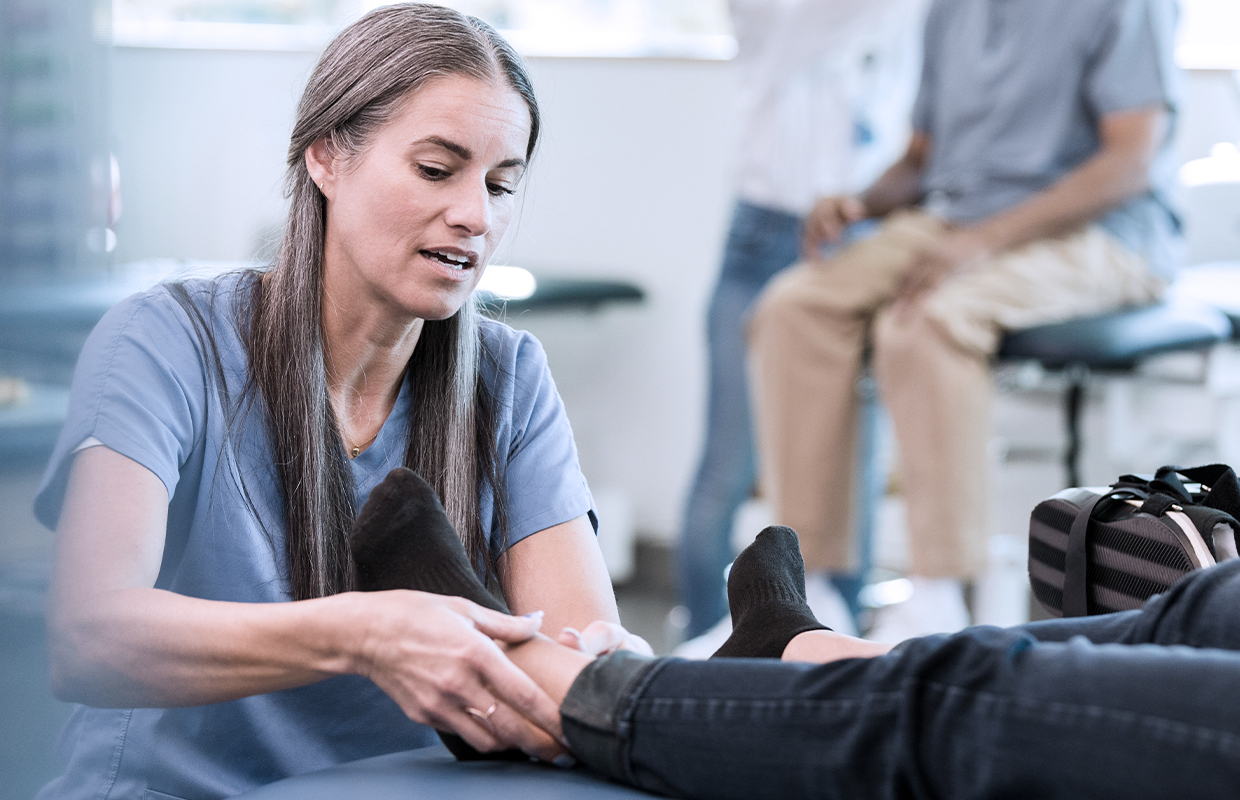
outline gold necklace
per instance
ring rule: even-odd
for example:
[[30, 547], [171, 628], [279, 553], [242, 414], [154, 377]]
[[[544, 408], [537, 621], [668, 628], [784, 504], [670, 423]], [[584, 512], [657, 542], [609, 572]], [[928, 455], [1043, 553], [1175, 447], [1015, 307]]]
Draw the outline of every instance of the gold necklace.
[[379, 432], [378, 429], [368, 440], [358, 445], [354, 445], [346, 439], [346, 443], [350, 448], [349, 452], [351, 460], [357, 458], [364, 449], [374, 442]]

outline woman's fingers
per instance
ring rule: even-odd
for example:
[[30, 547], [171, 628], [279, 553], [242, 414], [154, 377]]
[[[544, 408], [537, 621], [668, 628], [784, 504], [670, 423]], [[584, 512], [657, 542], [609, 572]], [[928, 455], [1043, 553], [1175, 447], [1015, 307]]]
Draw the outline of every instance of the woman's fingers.
[[495, 736], [497, 740], [510, 743], [505, 746], [516, 746], [524, 752], [545, 761], [552, 761], [567, 752], [562, 744], [545, 731], [533, 725], [524, 717], [509, 706], [496, 702], [495, 711], [484, 719], [476, 717], [476, 721]]
[[626, 649], [646, 655], [652, 655], [652, 649], [644, 639], [629, 632], [619, 624], [599, 620], [592, 623], [581, 631], [571, 628], [564, 628], [556, 638], [559, 643], [590, 655], [604, 655], [622, 649]]
[[[513, 664], [494, 642], [487, 641], [490, 647], [481, 652], [477, 666], [478, 672], [486, 686], [499, 701], [513, 710], [535, 727], [547, 733], [556, 741], [563, 740], [558, 705], [528, 675]], [[540, 747], [540, 738], [526, 726], [512, 732], [517, 737], [510, 741], [528, 753], [527, 746]]]
[[523, 642], [533, 637], [541, 628], [544, 612], [537, 611], [521, 616], [512, 616], [481, 607], [469, 602], [467, 612], [478, 630], [491, 638], [513, 644]]
[[[503, 653], [497, 641], [520, 643], [536, 635], [542, 616], [513, 617], [485, 609], [465, 599], [399, 590], [366, 594], [361, 600], [371, 605], [367, 641], [362, 647], [368, 666], [363, 672], [399, 704], [411, 719], [456, 733], [480, 751], [517, 747], [535, 754], [550, 752], [547, 743], [561, 740], [558, 705]], [[469, 707], [483, 713], [484, 719], [468, 711]], [[494, 712], [487, 714], [492, 703], [499, 704]]]

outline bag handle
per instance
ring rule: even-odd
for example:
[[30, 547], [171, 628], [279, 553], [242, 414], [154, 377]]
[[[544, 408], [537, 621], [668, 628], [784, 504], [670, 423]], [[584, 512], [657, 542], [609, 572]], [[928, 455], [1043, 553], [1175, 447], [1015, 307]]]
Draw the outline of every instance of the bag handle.
[[1204, 498], [1200, 501], [1200, 505], [1216, 509], [1230, 514], [1233, 518], [1240, 519], [1240, 484], [1234, 471], [1230, 466], [1223, 464], [1215, 464], [1195, 468], [1181, 469], [1178, 472], [1193, 481], [1200, 483], [1209, 489]]
[[1088, 556], [1087, 552], [1089, 523], [1096, 507], [1103, 499], [1109, 497], [1109, 493], [1094, 498], [1086, 503], [1077, 513], [1070, 528], [1067, 549], [1065, 555], [1065, 565], [1062, 610], [1064, 617], [1088, 616], [1087, 587], [1087, 576]]

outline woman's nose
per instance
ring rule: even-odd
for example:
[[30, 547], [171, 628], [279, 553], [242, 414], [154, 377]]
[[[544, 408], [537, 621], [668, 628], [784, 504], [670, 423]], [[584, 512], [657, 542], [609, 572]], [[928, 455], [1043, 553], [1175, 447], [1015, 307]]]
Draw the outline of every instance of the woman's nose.
[[469, 236], [480, 236], [486, 234], [491, 225], [491, 211], [490, 196], [485, 183], [462, 182], [453, 194], [445, 215], [448, 225], [467, 231]]

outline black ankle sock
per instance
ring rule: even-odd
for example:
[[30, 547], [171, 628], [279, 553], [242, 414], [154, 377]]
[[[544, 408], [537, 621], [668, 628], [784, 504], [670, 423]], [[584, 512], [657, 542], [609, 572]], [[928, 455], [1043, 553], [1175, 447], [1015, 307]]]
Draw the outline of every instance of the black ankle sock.
[[412, 470], [400, 467], [391, 471], [372, 492], [352, 529], [351, 540], [357, 588], [362, 591], [409, 589], [450, 596], [460, 596], [493, 610], [509, 613], [504, 604], [489, 592], [474, 572], [459, 536], [448, 519], [434, 489]]
[[[470, 565], [469, 558], [457, 533], [448, 519], [434, 489], [412, 470], [401, 467], [391, 471], [372, 492], [353, 527], [350, 536], [355, 568], [355, 586], [361, 591], [379, 591], [393, 589], [412, 589], [442, 595], [463, 597], [492, 610], [510, 613], [504, 603], [489, 593]], [[530, 756], [517, 749], [482, 754], [456, 734], [436, 731], [446, 747], [459, 761], [496, 760], [527, 761]]]
[[759, 533], [757, 539], [736, 558], [729, 575], [727, 590], [733, 625], [732, 634], [711, 658], [780, 658], [791, 639], [806, 630], [831, 630], [818, 622], [806, 603], [804, 568], [797, 535], [790, 527], [770, 526]]

